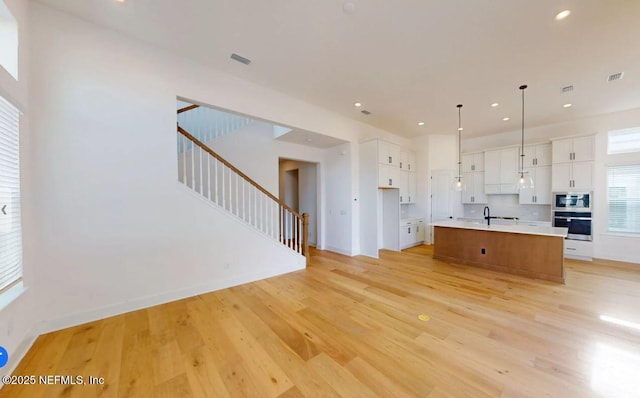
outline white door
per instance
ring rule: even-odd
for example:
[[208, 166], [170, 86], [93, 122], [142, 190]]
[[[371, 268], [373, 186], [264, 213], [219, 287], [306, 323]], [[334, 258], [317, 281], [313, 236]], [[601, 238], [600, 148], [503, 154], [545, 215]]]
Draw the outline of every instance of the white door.
[[452, 196], [451, 184], [453, 180], [453, 174], [451, 170], [435, 170], [431, 177], [431, 221], [433, 222], [453, 219]]
[[[453, 219], [453, 206], [452, 202], [454, 193], [451, 188], [451, 186], [453, 179], [453, 174], [452, 170], [433, 170], [431, 178], [431, 223], [439, 221], [449, 220]], [[427, 230], [425, 232], [425, 243], [433, 243], [433, 228], [432, 226]]]

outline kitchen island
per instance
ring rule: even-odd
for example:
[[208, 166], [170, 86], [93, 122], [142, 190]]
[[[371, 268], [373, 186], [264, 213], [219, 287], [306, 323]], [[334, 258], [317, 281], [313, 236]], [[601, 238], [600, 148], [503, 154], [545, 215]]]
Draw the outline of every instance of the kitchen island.
[[564, 283], [564, 239], [567, 234], [567, 228], [521, 225], [489, 225], [478, 223], [462, 221], [444, 221], [434, 223], [434, 251], [433, 258], [446, 261], [477, 266], [488, 269], [534, 278]]

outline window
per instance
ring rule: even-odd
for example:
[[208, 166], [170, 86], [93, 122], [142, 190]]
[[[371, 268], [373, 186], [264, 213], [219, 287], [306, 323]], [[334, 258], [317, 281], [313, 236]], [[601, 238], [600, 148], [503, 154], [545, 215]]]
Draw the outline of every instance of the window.
[[640, 152], [640, 127], [636, 127], [620, 130], [608, 131], [608, 155], [625, 153]]
[[0, 292], [22, 278], [22, 241], [20, 215], [20, 187], [19, 164], [19, 110], [0, 96]]
[[608, 167], [607, 177], [609, 220], [608, 230], [611, 232], [616, 232], [640, 234], [640, 164], [636, 165], [628, 165], [612, 166]]
[[4, 1], [0, 0], [0, 44], [0, 66], [4, 68], [14, 79], [18, 80], [18, 26], [16, 20], [7, 6]]

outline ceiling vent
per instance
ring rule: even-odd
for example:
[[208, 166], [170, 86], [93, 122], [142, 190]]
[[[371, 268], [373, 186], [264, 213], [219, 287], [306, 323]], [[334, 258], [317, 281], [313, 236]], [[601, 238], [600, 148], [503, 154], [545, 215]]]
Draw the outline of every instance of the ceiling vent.
[[250, 60], [235, 53], [233, 53], [230, 58], [241, 63], [248, 65], [251, 63], [251, 60]]
[[617, 72], [619, 73], [612, 74], [608, 76], [607, 81], [610, 82], [622, 79], [624, 72]]
[[571, 92], [574, 90], [574, 86], [573, 85], [569, 85], [562, 88], [562, 93], [566, 93]]
[[360, 112], [366, 115], [370, 115], [372, 113], [366, 110], [363, 110]]

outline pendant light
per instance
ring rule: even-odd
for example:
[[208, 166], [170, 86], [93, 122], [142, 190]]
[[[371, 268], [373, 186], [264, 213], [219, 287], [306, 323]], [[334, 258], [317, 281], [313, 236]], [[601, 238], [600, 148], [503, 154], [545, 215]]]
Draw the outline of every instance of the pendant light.
[[529, 86], [526, 85], [522, 85], [518, 88], [522, 91], [522, 122], [521, 137], [520, 160], [520, 168], [518, 178], [518, 190], [530, 189], [534, 189], [534, 183], [531, 177], [528, 172], [524, 170], [524, 160], [525, 156], [524, 151], [524, 126], [525, 104], [524, 90]]
[[454, 191], [460, 192], [465, 190], [466, 186], [462, 180], [461, 169], [461, 132], [463, 129], [461, 126], [461, 112], [462, 104], [457, 104], [458, 112], [458, 118], [459, 122], [458, 127], [458, 175], [454, 179], [452, 183], [452, 187]]

